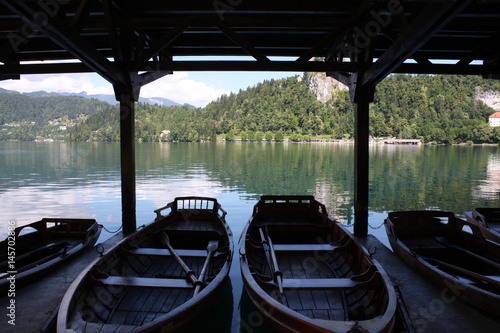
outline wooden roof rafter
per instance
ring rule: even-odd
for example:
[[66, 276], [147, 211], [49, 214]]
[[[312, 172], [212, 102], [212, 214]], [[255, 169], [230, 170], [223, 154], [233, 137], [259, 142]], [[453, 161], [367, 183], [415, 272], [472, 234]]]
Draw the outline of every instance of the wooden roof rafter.
[[402, 31], [398, 38], [377, 60], [366, 72], [362, 85], [374, 86], [410, 57], [423, 45], [430, 39], [459, 13], [474, 0], [459, 0], [455, 1], [449, 1], [430, 3], [425, 7], [404, 31]]
[[2, 4], [18, 15], [24, 18], [24, 22], [30, 25], [39, 32], [43, 33], [51, 40], [66, 50], [83, 63], [90, 68], [101, 75], [113, 84], [118, 84], [124, 81], [123, 73], [114, 64], [104, 57], [85, 40], [81, 38], [79, 34], [67, 23], [56, 14], [52, 16], [45, 15], [45, 20], [36, 22], [35, 18], [40, 17], [40, 9], [31, 7], [27, 3], [13, 0], [0, 0]]
[[[297, 0], [268, 2], [263, 0], [235, 1], [218, 0], [217, 5], [209, 1], [166, 2], [152, 0], [128, 1], [102, 0], [79, 0], [55, 1], [59, 9], [57, 13], [45, 12], [48, 19], [35, 28], [44, 34], [23, 35], [24, 25], [37, 25], [33, 17], [43, 11], [37, 0], [0, 0], [0, 45], [5, 45], [0, 52], [0, 74], [2, 78], [33, 72], [60, 73], [52, 62], [76, 60], [75, 64], [60, 66], [62, 72], [83, 71], [95, 71], [112, 83], [131, 82], [127, 71], [168, 71], [177, 70], [230, 71], [234, 70], [319, 71], [337, 72], [346, 78], [361, 67], [353, 59], [352, 52], [356, 51], [354, 28], [369, 34], [373, 57], [363, 84], [374, 84], [389, 74], [410, 70], [416, 73], [482, 74], [488, 71], [489, 76], [499, 75], [499, 51], [496, 34], [500, 31], [500, 2], [496, 0], [315, 0], [306, 2]], [[254, 63], [243, 60], [239, 69], [233, 57], [250, 56], [255, 59]], [[310, 58], [323, 57], [328, 64], [310, 64]], [[193, 64], [183, 60], [186, 55], [200, 60]], [[220, 61], [204, 61], [207, 56], [220, 57]], [[34, 66], [30, 61], [44, 61], [45, 66]], [[13, 34], [21, 37], [17, 44], [10, 39]], [[446, 60], [458, 62], [452, 67]], [[287, 57], [277, 62], [274, 57]], [[485, 67], [476, 65], [482, 60]], [[406, 63], [409, 58], [417, 63]], [[19, 66], [10, 65], [19, 60]]]

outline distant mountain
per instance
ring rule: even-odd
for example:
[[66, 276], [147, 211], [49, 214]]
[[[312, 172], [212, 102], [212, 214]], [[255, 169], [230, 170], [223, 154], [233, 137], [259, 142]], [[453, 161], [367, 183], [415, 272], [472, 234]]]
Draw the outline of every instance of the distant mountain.
[[14, 124], [18, 125], [26, 123], [44, 126], [49, 122], [61, 118], [66, 118], [65, 122], [75, 121], [82, 116], [88, 116], [92, 114], [111, 107], [109, 103], [96, 99], [91, 99], [80, 96], [62, 96], [56, 93], [50, 93], [41, 91], [22, 94], [16, 91], [0, 89], [0, 125], [9, 124]]
[[[116, 101], [115, 96], [110, 94], [89, 94], [84, 91], [76, 93], [64, 92], [53, 92], [39, 91], [23, 93], [16, 91], [0, 88], [0, 93], [20, 94], [31, 97], [46, 97], [69, 96], [78, 96], [88, 98], [94, 98], [108, 103], [114, 105], [118, 104], [118, 101]], [[164, 106], [186, 106], [190, 108], [197, 108], [194, 106], [186, 103], [182, 104], [178, 103], [166, 98], [158, 97], [154, 97], [148, 98], [144, 97], [140, 97], [139, 102], [146, 104]]]
[[21, 94], [21, 93], [16, 91], [4, 89], [2, 88], [0, 88], [0, 93], [11, 94]]
[[[79, 96], [89, 98], [95, 98], [108, 103], [113, 104], [119, 104], [116, 100], [114, 95], [100, 94], [88, 94], [84, 91], [78, 93], [58, 92], [57, 94], [65, 96]], [[182, 106], [182, 104], [178, 103], [166, 98], [158, 97], [154, 97], [148, 98], [144, 97], [140, 97], [139, 102], [147, 104], [163, 106]], [[187, 104], [183, 104], [191, 108], [195, 108], [194, 106]]]

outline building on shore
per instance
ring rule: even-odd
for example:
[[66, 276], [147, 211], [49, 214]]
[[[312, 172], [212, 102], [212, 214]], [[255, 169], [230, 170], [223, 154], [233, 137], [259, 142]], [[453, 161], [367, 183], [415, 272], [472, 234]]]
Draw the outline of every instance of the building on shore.
[[381, 143], [385, 144], [402, 145], [419, 145], [423, 144], [422, 140], [418, 139], [399, 139], [389, 138], [391, 139], [386, 139], [381, 141]]
[[500, 125], [500, 111], [498, 112], [496, 112], [489, 116], [489, 125], [492, 127], [499, 127]]

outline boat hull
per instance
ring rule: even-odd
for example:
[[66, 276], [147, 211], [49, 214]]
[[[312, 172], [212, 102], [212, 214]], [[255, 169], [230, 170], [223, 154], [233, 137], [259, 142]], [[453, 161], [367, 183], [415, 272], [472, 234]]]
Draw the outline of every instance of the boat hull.
[[[166, 332], [186, 329], [200, 313], [210, 305], [217, 295], [228, 275], [232, 257], [232, 233], [225, 220], [225, 213], [215, 199], [198, 197], [182, 197], [157, 211], [158, 216], [154, 222], [140, 229], [124, 239], [87, 267], [69, 288], [64, 297], [58, 315], [57, 332], [114, 332], [118, 330], [140, 332]], [[171, 208], [171, 213], [163, 217], [159, 210]]]
[[497, 243], [500, 243], [500, 208], [476, 208], [474, 211], [465, 213], [466, 220], [470, 222], [477, 225], [480, 229], [483, 235], [488, 239]]
[[243, 231], [240, 251], [242, 255], [240, 262], [242, 276], [247, 294], [255, 305], [274, 329], [281, 332], [347, 332], [360, 329], [372, 332], [391, 332], [394, 324], [397, 301], [395, 292], [389, 278], [376, 261], [372, 260], [367, 252], [351, 235], [347, 230], [327, 216], [325, 207], [310, 196], [263, 196], [254, 209], [253, 216]]
[[442, 294], [451, 299], [459, 298], [473, 306], [499, 318], [498, 309], [500, 305], [500, 246], [484, 238], [477, 225], [455, 217], [453, 213], [438, 211], [407, 211], [390, 213], [385, 223], [387, 234], [393, 251], [409, 265], [427, 279], [444, 288]]
[[95, 219], [60, 218], [43, 218], [42, 220], [26, 225], [17, 228], [10, 233], [6, 240], [0, 243], [0, 249], [2, 256], [0, 260], [1, 271], [0, 290], [3, 294], [9, 287], [9, 281], [6, 277], [10, 276], [10, 272], [15, 271], [15, 278], [16, 290], [41, 278], [54, 269], [70, 261], [84, 251], [94, 246], [102, 230]]

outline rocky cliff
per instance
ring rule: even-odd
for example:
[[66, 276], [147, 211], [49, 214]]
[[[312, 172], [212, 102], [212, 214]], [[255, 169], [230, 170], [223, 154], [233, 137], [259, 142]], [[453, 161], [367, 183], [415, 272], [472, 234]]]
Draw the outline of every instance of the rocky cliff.
[[348, 90], [348, 87], [336, 80], [330, 77], [327, 77], [325, 73], [305, 73], [304, 78], [308, 86], [311, 90], [316, 96], [318, 100], [324, 104], [334, 97], [336, 91]]
[[[310, 89], [315, 95], [319, 101], [325, 104], [330, 100], [335, 97], [335, 92], [344, 90], [348, 90], [348, 87], [336, 80], [330, 77], [327, 77], [325, 73], [305, 73], [304, 79]], [[490, 107], [497, 111], [500, 111], [500, 91], [487, 91], [478, 86], [476, 89], [476, 99], [480, 100]], [[302, 77], [298, 76], [297, 79], [302, 80]]]
[[485, 91], [481, 88], [480, 87], [476, 88], [476, 99], [483, 101], [486, 105], [492, 108], [497, 111], [500, 111], [500, 92], [498, 91]]

